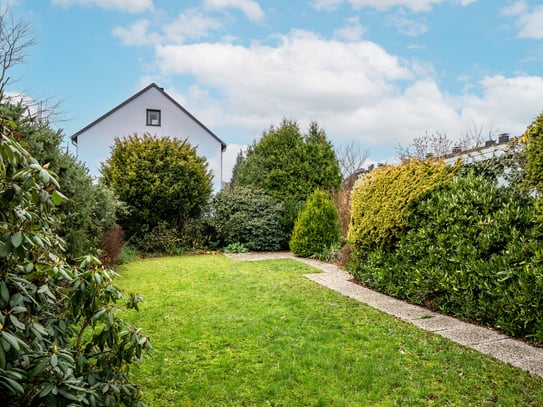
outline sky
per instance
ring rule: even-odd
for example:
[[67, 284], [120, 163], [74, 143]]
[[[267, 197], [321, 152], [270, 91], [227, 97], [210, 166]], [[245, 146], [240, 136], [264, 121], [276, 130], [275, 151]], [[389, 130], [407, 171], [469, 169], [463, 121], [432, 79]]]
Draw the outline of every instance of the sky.
[[368, 163], [393, 161], [401, 148], [426, 134], [445, 134], [454, 141], [467, 133], [482, 133], [487, 137], [505, 132], [517, 137], [543, 110], [543, 0], [186, 0], [3, 0], [15, 20], [28, 22], [36, 44], [28, 49], [25, 63], [14, 68], [11, 75], [15, 80], [8, 90], [57, 107], [54, 124], [68, 137], [154, 81], [229, 145], [224, 159], [224, 179], [229, 179], [231, 168], [240, 149], [254, 142], [271, 126], [278, 126], [283, 119], [296, 120], [304, 133], [312, 120], [318, 122], [336, 148], [353, 143], [370, 154]]

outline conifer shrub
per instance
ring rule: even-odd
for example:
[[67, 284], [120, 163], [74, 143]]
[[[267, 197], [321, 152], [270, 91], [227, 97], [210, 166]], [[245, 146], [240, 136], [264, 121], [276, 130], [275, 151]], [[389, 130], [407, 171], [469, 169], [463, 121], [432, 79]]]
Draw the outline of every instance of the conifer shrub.
[[319, 257], [329, 251], [335, 246], [337, 247], [340, 241], [340, 232], [337, 211], [328, 194], [324, 190], [316, 189], [310, 196], [304, 206], [299, 213], [294, 226], [290, 243], [290, 249], [296, 255], [302, 257]]
[[[140, 136], [136, 134], [122, 139], [116, 138], [110, 156], [102, 166], [101, 170], [104, 184], [113, 190], [126, 205], [125, 210], [119, 213], [119, 223], [126, 234], [126, 239], [135, 243], [158, 227], [156, 235], [147, 236], [147, 240], [164, 231], [165, 220], [172, 229], [180, 229], [184, 220], [199, 217], [211, 196], [212, 186], [212, 174], [208, 169], [208, 164], [205, 158], [197, 155], [196, 147], [191, 146], [188, 141], [165, 137], [159, 138], [146, 134]], [[149, 246], [140, 248], [148, 250]]]
[[406, 221], [412, 212], [413, 202], [423, 194], [450, 181], [458, 168], [439, 161], [413, 159], [399, 166], [386, 166], [376, 169], [357, 182], [352, 198], [351, 217], [351, 224], [348, 237], [349, 241], [357, 252], [385, 247], [392, 245], [401, 237]]

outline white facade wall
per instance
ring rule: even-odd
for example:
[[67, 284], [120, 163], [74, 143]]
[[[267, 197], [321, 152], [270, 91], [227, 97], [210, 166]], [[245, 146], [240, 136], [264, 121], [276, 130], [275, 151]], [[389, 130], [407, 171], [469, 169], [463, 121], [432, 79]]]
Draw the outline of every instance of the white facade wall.
[[[203, 127], [157, 88], [151, 85], [146, 91], [110, 113], [90, 127], [77, 135], [77, 153], [78, 159], [84, 162], [90, 171], [91, 175], [98, 176], [100, 172], [101, 164], [109, 157], [115, 137], [124, 137], [136, 134], [141, 135], [147, 133], [159, 137], [174, 137], [182, 140], [187, 139], [190, 144], [197, 148], [197, 155], [206, 157], [208, 164], [208, 168], [213, 174], [213, 192], [219, 191], [222, 185], [222, 144]], [[156, 126], [147, 125], [147, 109], [161, 110], [161, 126]]]

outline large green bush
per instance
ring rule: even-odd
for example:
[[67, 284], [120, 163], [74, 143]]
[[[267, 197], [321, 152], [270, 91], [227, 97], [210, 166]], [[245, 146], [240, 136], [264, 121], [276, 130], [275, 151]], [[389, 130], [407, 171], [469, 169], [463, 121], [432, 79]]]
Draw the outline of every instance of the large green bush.
[[331, 200], [329, 194], [324, 191], [317, 189], [308, 199], [299, 213], [293, 229], [292, 235], [289, 246], [292, 252], [296, 255], [302, 257], [317, 257], [333, 246], [339, 244], [340, 238], [340, 233], [337, 210]]
[[281, 249], [286, 243], [287, 235], [282, 220], [285, 213], [284, 204], [267, 195], [263, 191], [245, 187], [238, 186], [232, 189], [225, 189], [216, 194], [211, 203], [209, 222], [214, 229], [218, 239], [223, 246], [240, 243], [250, 250], [261, 251], [272, 251]]
[[[15, 140], [20, 138], [16, 122], [1, 119], [0, 124], [1, 135], [0, 144], [0, 406], [72, 406], [76, 405], [115, 406], [141, 406], [141, 392], [128, 380], [129, 366], [142, 358], [142, 352], [151, 346], [141, 331], [126, 324], [115, 315], [116, 304], [125, 297], [113, 282], [114, 272], [103, 267], [97, 259], [90, 256], [83, 258], [79, 264], [72, 266], [64, 261], [63, 242], [55, 232], [57, 219], [53, 214], [55, 206], [62, 204], [63, 195], [58, 192], [59, 185], [53, 173], [39, 163]], [[137, 308], [140, 297], [132, 296], [126, 303], [131, 308]]]
[[360, 255], [366, 250], [370, 250], [390, 246], [401, 237], [405, 228], [405, 224], [412, 212], [412, 203], [423, 194], [449, 181], [457, 170], [457, 167], [448, 165], [441, 161], [422, 161], [413, 159], [403, 164], [396, 166], [387, 166], [376, 169], [357, 182], [352, 196], [351, 219], [351, 225], [348, 237], [349, 242], [353, 244]]
[[128, 238], [138, 239], [165, 221], [173, 228], [180, 229], [186, 219], [198, 217], [211, 195], [211, 183], [212, 175], [207, 169], [207, 163], [204, 157], [197, 156], [195, 148], [186, 141], [164, 137], [159, 139], [146, 134], [141, 136], [135, 135], [121, 139], [117, 138], [114, 143], [111, 154], [102, 167], [103, 182], [114, 190], [122, 202], [126, 203], [126, 210], [119, 215], [119, 221]]
[[543, 265], [541, 255], [541, 242], [538, 238], [539, 231], [533, 221], [535, 212], [532, 198], [520, 196], [514, 187], [498, 187], [494, 179], [467, 173], [422, 196], [416, 201], [403, 233], [393, 247], [384, 247], [366, 254], [364, 261], [351, 264], [353, 275], [370, 286], [395, 296], [448, 313], [496, 327], [511, 335], [526, 336], [537, 342], [543, 341], [543, 298], [540, 293], [543, 288]]

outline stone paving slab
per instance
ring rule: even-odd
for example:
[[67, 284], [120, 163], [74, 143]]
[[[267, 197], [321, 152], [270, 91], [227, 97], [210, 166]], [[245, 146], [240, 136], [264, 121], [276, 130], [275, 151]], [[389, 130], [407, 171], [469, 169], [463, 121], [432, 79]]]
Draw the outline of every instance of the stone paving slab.
[[496, 342], [482, 343], [473, 346], [474, 349], [482, 353], [496, 357], [498, 359], [532, 373], [543, 377], [543, 349], [531, 346], [523, 342], [506, 337], [506, 338]]
[[409, 321], [418, 327], [429, 331], [437, 333], [448, 330], [452, 329], [458, 325], [459, 321], [455, 318], [443, 315], [438, 314], [434, 314], [431, 318], [423, 318], [415, 320]]
[[357, 300], [418, 327], [442, 336], [460, 344], [486, 354], [543, 378], [543, 348], [538, 348], [507, 336], [488, 328], [467, 323], [454, 318], [436, 313], [419, 306], [408, 303], [371, 290], [351, 281], [352, 277], [345, 271], [335, 265], [311, 259], [299, 258], [288, 252], [271, 252], [265, 253], [227, 254], [232, 260], [263, 260], [289, 258], [303, 262], [323, 271], [322, 273], [309, 274], [305, 276], [318, 284], [336, 291], [347, 297]]
[[480, 327], [459, 321], [454, 327], [440, 331], [434, 331], [435, 333], [452, 340], [462, 345], [472, 348], [477, 345], [485, 343], [489, 345], [489, 348], [494, 343], [502, 339], [506, 339], [507, 336], [483, 327]]

